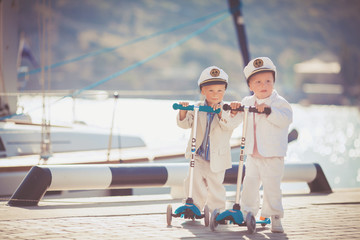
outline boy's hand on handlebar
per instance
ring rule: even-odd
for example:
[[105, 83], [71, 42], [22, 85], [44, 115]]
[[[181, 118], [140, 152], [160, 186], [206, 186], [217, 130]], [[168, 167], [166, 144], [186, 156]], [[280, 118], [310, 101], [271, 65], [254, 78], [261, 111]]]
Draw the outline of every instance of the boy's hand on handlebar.
[[218, 104], [214, 104], [212, 107], [214, 111], [215, 111], [220, 108], [221, 110], [221, 105], [219, 102]]
[[189, 102], [179, 102], [179, 104], [183, 106], [184, 107], [185, 107], [189, 106]]
[[[179, 110], [180, 118], [181, 122], [186, 116], [187, 112], [187, 110]], [[189, 102], [179, 102], [179, 104], [183, 106], [184, 107], [185, 107], [189, 106]]]
[[214, 104], [212, 107], [215, 112], [217, 109], [220, 109], [220, 113], [219, 111], [218, 116], [221, 118], [222, 113], [221, 115], [222, 107], [220, 103], [216, 103], [218, 104]]
[[235, 102], [231, 102], [230, 105], [230, 106], [232, 110], [231, 109], [231, 114], [235, 115], [239, 112], [237, 111], [233, 111], [233, 109], [239, 109], [237, 108], [241, 107], [241, 102], [233, 101]]
[[256, 105], [256, 109], [260, 112], [262, 113], [262, 111], [263, 113], [266, 107], [270, 108], [271, 107], [263, 103], [262, 104]]

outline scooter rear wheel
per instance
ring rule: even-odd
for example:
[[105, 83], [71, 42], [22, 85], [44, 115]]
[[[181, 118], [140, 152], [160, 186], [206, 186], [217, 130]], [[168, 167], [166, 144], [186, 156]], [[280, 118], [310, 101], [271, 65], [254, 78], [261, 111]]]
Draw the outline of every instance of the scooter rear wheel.
[[248, 229], [248, 233], [252, 234], [256, 232], [256, 221], [254, 215], [250, 212], [249, 212], [246, 217], [246, 224]]
[[216, 220], [217, 216], [221, 213], [219, 213], [219, 209], [215, 209], [212, 214], [210, 220], [210, 229], [213, 231], [215, 231], [215, 229], [218, 225], [217, 221]]
[[170, 226], [171, 226], [172, 218], [172, 207], [173, 206], [169, 205], [167, 207], [167, 225]]
[[207, 205], [205, 205], [204, 210], [204, 221], [205, 227], [208, 227], [209, 225], [209, 214], [210, 216], [209, 211], [209, 209]]

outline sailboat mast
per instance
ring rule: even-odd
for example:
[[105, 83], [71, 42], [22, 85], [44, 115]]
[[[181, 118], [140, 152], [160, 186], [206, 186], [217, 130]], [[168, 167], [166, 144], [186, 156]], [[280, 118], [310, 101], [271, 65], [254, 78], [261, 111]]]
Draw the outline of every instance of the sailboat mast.
[[229, 9], [232, 14], [236, 31], [239, 46], [243, 60], [243, 65], [246, 66], [250, 60], [250, 56], [248, 48], [247, 40], [246, 35], [244, 21], [241, 10], [241, 0], [228, 0]]
[[[39, 19], [39, 38], [41, 53], [41, 75], [42, 97], [42, 117], [41, 140], [41, 145], [40, 160], [44, 160], [46, 162], [52, 154], [51, 140], [50, 129], [50, 104], [48, 99], [46, 95], [45, 83], [45, 64], [51, 65], [51, 51], [50, 44], [51, 46], [50, 35], [50, 27], [49, 29], [51, 18], [51, 1], [48, 2], [48, 7], [45, 0], [43, 0], [43, 10]], [[48, 68], [47, 72], [48, 90], [50, 90], [51, 71]]]
[[17, 92], [17, 61], [19, 41], [18, 28], [18, 4], [19, 4], [17, 0], [1, 0], [0, 3], [0, 116], [7, 116], [16, 112], [17, 104], [17, 96], [10, 96], [6, 93], [13, 92]]

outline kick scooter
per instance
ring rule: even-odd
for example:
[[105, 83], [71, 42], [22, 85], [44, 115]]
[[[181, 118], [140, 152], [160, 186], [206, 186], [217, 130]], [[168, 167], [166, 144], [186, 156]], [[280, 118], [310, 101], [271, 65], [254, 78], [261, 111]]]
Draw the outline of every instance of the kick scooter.
[[206, 228], [209, 224], [209, 210], [207, 205], [205, 205], [204, 210], [204, 214], [201, 214], [201, 212], [198, 208], [193, 202], [192, 196], [193, 186], [193, 179], [195, 162], [196, 146], [196, 140], [197, 120], [199, 111], [208, 112], [218, 113], [222, 110], [220, 109], [213, 110], [213, 108], [209, 106], [200, 106], [190, 105], [186, 107], [176, 103], [172, 105], [174, 110], [183, 110], [194, 111], [193, 131], [191, 149], [191, 157], [189, 173], [190, 180], [189, 183], [189, 192], [188, 196], [184, 205], [177, 208], [173, 214], [172, 211], [172, 206], [170, 205], [167, 206], [167, 223], [169, 227], [171, 225], [172, 217], [181, 217], [185, 219], [192, 219], [192, 220], [204, 218]]
[[[270, 219], [268, 218], [262, 220], [256, 221], [254, 216], [252, 212], [248, 212], [245, 220], [240, 208], [240, 191], [242, 179], [243, 168], [243, 164], [245, 156], [245, 152], [246, 130], [247, 126], [248, 112], [252, 112], [259, 113], [255, 107], [251, 106], [241, 106], [237, 109], [232, 109], [228, 104], [224, 104], [223, 110], [228, 111], [228, 110], [239, 111], [244, 111], [243, 123], [243, 127], [241, 140], [240, 147], [240, 156], [238, 169], [237, 184], [235, 204], [234, 204], [232, 209], [220, 213], [219, 209], [215, 209], [211, 216], [210, 223], [210, 228], [213, 232], [219, 223], [225, 223], [227, 219], [231, 223], [236, 224], [240, 226], [247, 226], [248, 233], [253, 234], [256, 230], [256, 223], [258, 223], [265, 227], [266, 224], [270, 224]], [[265, 108], [264, 112], [260, 112], [267, 114], [267, 115], [271, 113], [271, 108]]]

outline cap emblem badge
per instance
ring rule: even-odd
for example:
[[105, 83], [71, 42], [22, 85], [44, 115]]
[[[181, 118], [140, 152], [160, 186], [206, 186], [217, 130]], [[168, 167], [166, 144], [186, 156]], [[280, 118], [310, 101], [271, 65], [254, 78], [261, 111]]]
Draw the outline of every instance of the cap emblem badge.
[[210, 75], [213, 77], [217, 77], [221, 74], [220, 73], [219, 69], [214, 68], [214, 70], [213, 68], [210, 72]]
[[261, 59], [258, 59], [254, 60], [253, 64], [255, 68], [258, 68], [263, 66], [263, 60]]

